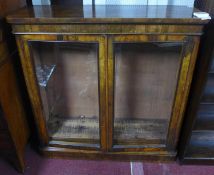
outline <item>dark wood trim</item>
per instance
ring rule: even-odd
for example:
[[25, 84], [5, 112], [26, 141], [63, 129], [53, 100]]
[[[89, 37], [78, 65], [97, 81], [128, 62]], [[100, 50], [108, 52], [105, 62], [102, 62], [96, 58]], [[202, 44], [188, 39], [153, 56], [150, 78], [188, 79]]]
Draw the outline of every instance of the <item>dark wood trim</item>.
[[123, 34], [153, 34], [162, 35], [166, 34], [173, 35], [200, 35], [204, 34], [202, 32], [203, 26], [197, 25], [198, 26], [192, 25], [183, 25], [185, 24], [177, 25], [168, 25], [160, 24], [162, 25], [146, 24], [71, 24], [73, 25], [65, 24], [59, 25], [53, 27], [53, 25], [49, 24], [38, 25], [34, 24], [30, 25], [26, 24], [22, 25], [15, 25], [14, 23], [13, 28], [13, 33], [16, 34], [42, 34], [40, 33], [47, 34], [57, 34], [62, 35], [62, 34], [66, 35], [73, 34]]
[[152, 162], [168, 162], [175, 161], [175, 157], [176, 153], [174, 152], [159, 152], [159, 151], [151, 153], [152, 152], [136, 152], [138, 153], [129, 152], [123, 153], [125, 152], [108, 152], [108, 153], [97, 151], [93, 151], [74, 149], [61, 148], [53, 147], [45, 147], [40, 150], [42, 155], [44, 155], [50, 158], [66, 158], [80, 159], [84, 158], [85, 159], [92, 159], [113, 160], [118, 161], [144, 160]]

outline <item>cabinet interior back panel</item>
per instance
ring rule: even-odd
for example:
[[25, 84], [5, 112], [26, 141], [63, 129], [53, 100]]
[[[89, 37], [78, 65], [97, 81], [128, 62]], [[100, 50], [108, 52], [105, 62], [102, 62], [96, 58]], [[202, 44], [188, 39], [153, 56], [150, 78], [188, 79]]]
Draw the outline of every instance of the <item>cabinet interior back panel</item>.
[[153, 44], [144, 43], [140, 44], [116, 44], [115, 55], [115, 116], [120, 117], [146, 118], [153, 119], [169, 119], [171, 114], [172, 106], [174, 99], [178, 76], [179, 69], [180, 65], [180, 56], [181, 52], [180, 47], [170, 47], [172, 48], [165, 47], [160, 44]]

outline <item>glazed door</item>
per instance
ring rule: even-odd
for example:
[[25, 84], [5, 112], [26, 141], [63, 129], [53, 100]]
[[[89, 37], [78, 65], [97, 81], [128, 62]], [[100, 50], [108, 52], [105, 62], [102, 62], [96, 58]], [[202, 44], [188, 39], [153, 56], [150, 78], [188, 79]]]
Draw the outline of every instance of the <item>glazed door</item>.
[[105, 38], [100, 36], [75, 35], [69, 36], [57, 36], [37, 35], [35, 36], [23, 36], [18, 40], [21, 47], [25, 48], [23, 53], [22, 62], [28, 87], [28, 88], [42, 141], [45, 144], [62, 147], [90, 149], [105, 149], [106, 145], [105, 110], [105, 94], [106, 90], [105, 79], [105, 66], [104, 66], [106, 58], [104, 53], [105, 47]]
[[108, 42], [108, 82], [109, 92], [108, 96], [109, 102], [109, 142], [108, 146], [109, 150], [130, 151], [174, 151], [176, 147], [187, 97], [188, 93], [195, 61], [195, 53], [198, 46], [198, 41], [197, 37], [174, 36], [158, 35], [120, 35], [116, 36], [110, 36]]

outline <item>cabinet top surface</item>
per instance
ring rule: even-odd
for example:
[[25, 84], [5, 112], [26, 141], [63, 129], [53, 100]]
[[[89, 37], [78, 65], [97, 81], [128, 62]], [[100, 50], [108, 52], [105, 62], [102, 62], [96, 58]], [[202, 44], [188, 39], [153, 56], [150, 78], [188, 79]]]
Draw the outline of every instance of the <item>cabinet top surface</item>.
[[198, 18], [193, 17], [194, 8], [183, 6], [165, 6], [145, 5], [147, 6], [139, 5], [132, 5], [134, 6], [126, 5], [99, 5], [93, 6], [89, 5], [79, 6], [42, 6], [38, 6], [26, 7], [19, 10], [8, 16], [7, 19], [9, 23], [20, 24], [52, 24], [75, 23], [128, 23], [163, 24], [205, 24], [210, 20], [202, 20]]

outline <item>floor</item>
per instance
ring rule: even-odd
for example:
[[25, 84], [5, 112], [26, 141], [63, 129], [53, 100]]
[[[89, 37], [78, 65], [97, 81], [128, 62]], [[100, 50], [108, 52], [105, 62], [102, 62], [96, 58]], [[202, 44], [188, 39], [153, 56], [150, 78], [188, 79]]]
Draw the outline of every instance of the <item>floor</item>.
[[[26, 157], [26, 162], [27, 166], [26, 170], [24, 174], [27, 175], [214, 175], [214, 166], [181, 166], [175, 163], [162, 164], [156, 163], [129, 162], [102, 161], [73, 160], [51, 159], [44, 158], [39, 155], [29, 148], [27, 148]], [[0, 159], [0, 175], [20, 175], [12, 167], [12, 166], [3, 160]]]

